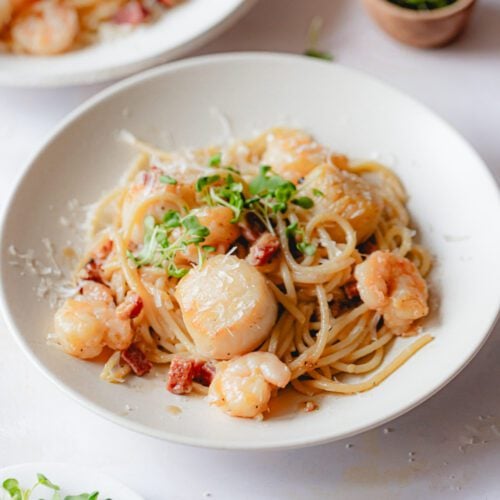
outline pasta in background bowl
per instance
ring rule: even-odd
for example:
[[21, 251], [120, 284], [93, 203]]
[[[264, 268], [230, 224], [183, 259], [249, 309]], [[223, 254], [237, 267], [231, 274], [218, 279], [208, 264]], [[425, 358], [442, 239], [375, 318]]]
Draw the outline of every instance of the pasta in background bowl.
[[[88, 102], [65, 121], [36, 156], [11, 201], [2, 232], [2, 285], [6, 316], [22, 347], [53, 381], [94, 411], [130, 428], [170, 440], [204, 446], [247, 449], [296, 447], [338, 439], [383, 423], [415, 406], [442, 387], [467, 363], [485, 339], [497, 315], [499, 292], [498, 266], [489, 248], [498, 247], [500, 235], [494, 226], [485, 231], [482, 223], [499, 211], [498, 193], [485, 167], [468, 145], [440, 119], [412, 100], [378, 82], [340, 66], [284, 55], [235, 54], [200, 58], [165, 66], [117, 85]], [[425, 333], [412, 338], [398, 337], [374, 373], [379, 373], [398, 360], [412, 343], [429, 335], [435, 339], [417, 352], [393, 374], [371, 390], [354, 396], [324, 395], [312, 397], [287, 391], [272, 402], [264, 420], [232, 418], [207, 403], [203, 395], [171, 395], [165, 388], [169, 369], [157, 367], [142, 377], [130, 377], [122, 384], [108, 384], [99, 378], [105, 358], [88, 361], [73, 358], [47, 344], [44, 339], [53, 328], [53, 313], [48, 300], [38, 298], [32, 287], [50, 299], [54, 287], [63, 295], [75, 293], [59, 273], [46, 271], [55, 264], [44, 255], [50, 249], [58, 262], [73, 256], [67, 247], [78, 247], [83, 217], [80, 207], [94, 202], [118, 183], [138, 152], [120, 139], [125, 129], [167, 151], [180, 151], [212, 144], [229, 145], [234, 138], [255, 136], [255, 132], [277, 125], [306, 130], [320, 143], [351, 158], [348, 169], [357, 164], [357, 160], [370, 159], [386, 164], [400, 177], [409, 195], [408, 207], [423, 247], [430, 249], [433, 268], [429, 278], [430, 312], [422, 324]], [[18, 277], [21, 269], [8, 263], [29, 263], [42, 272], [45, 282], [34, 276]], [[30, 232], [17, 230], [34, 198], [39, 209], [30, 215]], [[203, 164], [215, 162], [215, 167], [228, 167], [222, 149], [221, 164], [217, 165], [219, 149], [207, 151]], [[128, 259], [150, 258], [139, 247], [129, 247]], [[301, 192], [299, 178], [296, 194], [320, 204], [317, 194]], [[472, 208], [462, 201], [471, 192], [479, 193]], [[112, 212], [104, 211], [99, 219], [112, 221]], [[308, 210], [309, 202], [301, 201], [295, 210]], [[344, 375], [341, 381], [349, 383], [360, 375]], [[159, 91], [167, 86], [170, 90], [158, 103]], [[141, 223], [130, 234], [140, 240]], [[196, 267], [181, 279], [196, 278]], [[264, 161], [278, 165], [279, 154]], [[206, 265], [226, 256], [207, 257]], [[260, 79], [249, 81], [248, 76], [257, 74]], [[265, 178], [271, 171], [260, 171]], [[49, 175], [51, 183], [41, 181]], [[121, 112], [130, 108], [130, 116]]]
[[23, 0], [4, 0], [0, 9], [0, 85], [28, 87], [54, 87], [98, 82], [118, 78], [181, 55], [188, 50], [196, 48], [228, 27], [250, 8], [255, 0], [219, 0], [215, 2], [208, 0], [107, 0], [99, 2], [92, 0], [38, 0], [34, 3]]
[[97, 43], [108, 37], [124, 35], [136, 26], [153, 22], [159, 18], [167, 8], [174, 8], [179, 2], [172, 0], [151, 0], [34, 0], [6, 0], [3, 4], [3, 9], [0, 14], [0, 47], [8, 52], [44, 56], [56, 55], [83, 47], [90, 44]]

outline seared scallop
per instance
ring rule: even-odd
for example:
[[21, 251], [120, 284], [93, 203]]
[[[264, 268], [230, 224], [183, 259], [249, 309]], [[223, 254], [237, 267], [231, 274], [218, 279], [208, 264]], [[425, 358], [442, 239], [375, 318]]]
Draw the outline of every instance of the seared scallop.
[[324, 148], [314, 140], [311, 136], [304, 132], [299, 130], [284, 128], [276, 128], [267, 133], [265, 137], [266, 148], [260, 162], [272, 167], [277, 174], [290, 181], [296, 183], [317, 166], [326, 160], [326, 152]]
[[175, 295], [180, 306], [185, 324], [200, 354], [217, 359], [227, 359], [250, 352], [259, 346], [268, 336], [277, 318], [277, 303], [260, 272], [243, 260], [231, 255], [217, 255], [207, 260], [201, 268], [192, 269], [178, 284]]
[[[344, 218], [351, 224], [357, 235], [357, 242], [361, 243], [372, 235], [377, 225], [383, 208], [382, 201], [377, 195], [372, 185], [359, 176], [330, 165], [324, 164], [314, 169], [305, 179], [303, 191], [313, 198], [315, 203], [313, 210], [317, 213], [323, 213], [331, 211]], [[332, 237], [337, 241], [344, 241], [344, 232], [336, 227], [331, 230]]]

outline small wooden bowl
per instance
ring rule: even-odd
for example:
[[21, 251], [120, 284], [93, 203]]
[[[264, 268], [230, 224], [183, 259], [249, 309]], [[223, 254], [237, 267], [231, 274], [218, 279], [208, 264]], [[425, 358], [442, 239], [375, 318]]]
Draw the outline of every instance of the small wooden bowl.
[[383, 30], [398, 40], [406, 44], [418, 47], [426, 48], [442, 46], [451, 42], [464, 30], [477, 0], [459, 0], [448, 6], [426, 11], [418, 11], [398, 6], [386, 0], [363, 0], [364, 6], [371, 16]]

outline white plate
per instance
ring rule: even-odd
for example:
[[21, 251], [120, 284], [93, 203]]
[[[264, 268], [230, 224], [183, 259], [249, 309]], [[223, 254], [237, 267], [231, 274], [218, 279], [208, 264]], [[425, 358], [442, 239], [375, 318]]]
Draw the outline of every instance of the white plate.
[[125, 76], [162, 62], [179, 57], [186, 52], [200, 46], [226, 29], [250, 8], [256, 0], [186, 0], [186, 2], [164, 13], [160, 19], [149, 25], [139, 26], [128, 33], [115, 39], [92, 45], [82, 49], [51, 57], [27, 56], [0, 53], [0, 85], [28, 87], [53, 87], [92, 83], [108, 80]]
[[[484, 342], [497, 314], [500, 296], [500, 270], [497, 253], [500, 246], [500, 209], [498, 191], [481, 159], [457, 133], [429, 110], [397, 91], [365, 75], [337, 65], [298, 56], [263, 54], [235, 54], [204, 57], [170, 64], [119, 83], [86, 103], [64, 120], [32, 161], [11, 200], [2, 233], [2, 270], [3, 306], [8, 323], [25, 352], [56, 384], [91, 409], [117, 423], [148, 434], [183, 443], [212, 447], [251, 449], [297, 447], [339, 439], [376, 426], [411, 409], [449, 382], [468, 362]], [[228, 417], [199, 398], [178, 397], [166, 392], [164, 377], [148, 376], [123, 385], [110, 385], [99, 380], [100, 365], [76, 360], [45, 344], [45, 334], [51, 327], [53, 313], [44, 301], [37, 301], [32, 289], [34, 281], [7, 264], [7, 245], [14, 244], [20, 249], [32, 248], [43, 255], [42, 238], [48, 236], [60, 246], [74, 235], [57, 223], [70, 199], [76, 197], [83, 203], [95, 201], [103, 191], [113, 187], [135, 154], [132, 148], [117, 141], [117, 132], [124, 127], [140, 137], [168, 148], [171, 137], [179, 147], [220, 143], [225, 133], [215, 107], [229, 119], [235, 136], [244, 137], [270, 126], [285, 123], [306, 127], [322, 142], [354, 157], [367, 158], [376, 155], [390, 164], [403, 180], [410, 194], [410, 209], [424, 243], [434, 252], [436, 265], [432, 275], [433, 301], [439, 303], [439, 308], [426, 323], [426, 329], [436, 338], [380, 386], [359, 396], [325, 396], [318, 412], [308, 413], [290, 411], [263, 422]], [[183, 408], [177, 417], [166, 411], [169, 404]], [[399, 338], [394, 350], [399, 350], [405, 341]]]
[[[37, 480], [37, 473], [43, 474], [54, 484], [59, 485], [62, 499], [66, 495], [77, 495], [83, 493], [99, 492], [99, 500], [109, 498], [113, 500], [145, 500], [143, 498], [118, 481], [87, 466], [58, 463], [25, 463], [0, 469], [0, 499], [4, 498], [1, 485], [5, 479], [14, 478], [18, 480], [22, 489], [30, 488]], [[40, 485], [35, 491], [31, 500], [46, 498], [52, 498], [53, 490]]]

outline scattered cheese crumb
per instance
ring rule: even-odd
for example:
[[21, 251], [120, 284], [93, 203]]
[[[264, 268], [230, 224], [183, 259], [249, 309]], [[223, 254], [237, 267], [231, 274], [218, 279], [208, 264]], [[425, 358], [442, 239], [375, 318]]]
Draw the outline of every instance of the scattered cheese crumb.
[[311, 412], [317, 410], [319, 407], [317, 403], [313, 401], [307, 401], [306, 403], [305, 401], [304, 410], [306, 412]]
[[48, 238], [43, 238], [42, 242], [45, 248], [45, 256], [48, 262], [45, 263], [35, 257], [35, 250], [29, 249], [23, 253], [17, 250], [14, 245], [9, 245], [8, 252], [12, 258], [9, 262], [10, 265], [20, 268], [20, 275], [23, 276], [27, 273], [35, 277], [39, 280], [34, 289], [38, 299], [48, 299], [51, 308], [55, 308], [65, 299], [74, 295], [79, 290], [72, 283], [68, 272], [65, 272], [56, 260], [54, 247]]

